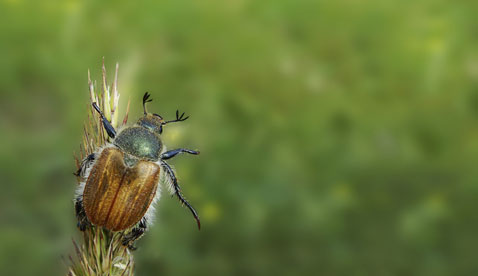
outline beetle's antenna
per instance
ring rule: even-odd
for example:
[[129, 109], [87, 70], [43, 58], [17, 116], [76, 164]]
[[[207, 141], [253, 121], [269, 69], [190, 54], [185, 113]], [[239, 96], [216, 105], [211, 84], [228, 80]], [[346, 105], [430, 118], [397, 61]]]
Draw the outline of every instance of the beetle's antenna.
[[151, 102], [153, 100], [151, 99], [150, 98], [150, 94], [147, 92], [146, 92], [143, 97], [143, 108], [145, 116], [147, 113], [146, 104], [147, 102]]
[[163, 123], [164, 124], [166, 124], [174, 122], [179, 122], [187, 120], [190, 117], [188, 116], [184, 117], [185, 113], [179, 114], [179, 110], [177, 110], [176, 113], [176, 119], [174, 120], [170, 120]]

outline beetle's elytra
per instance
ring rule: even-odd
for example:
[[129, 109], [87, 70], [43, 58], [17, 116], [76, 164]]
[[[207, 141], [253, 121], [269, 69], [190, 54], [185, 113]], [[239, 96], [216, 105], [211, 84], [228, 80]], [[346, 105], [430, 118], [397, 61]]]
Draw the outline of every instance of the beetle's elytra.
[[112, 138], [112, 142], [84, 159], [76, 175], [82, 179], [75, 201], [75, 208], [80, 230], [84, 231], [87, 225], [91, 224], [102, 227], [112, 231], [127, 231], [122, 244], [134, 249], [132, 243], [142, 235], [146, 229], [149, 220], [153, 215], [152, 203], [160, 198], [158, 186], [162, 177], [180, 201], [190, 209], [200, 229], [200, 223], [197, 213], [182, 195], [173, 170], [165, 161], [181, 153], [198, 154], [200, 152], [181, 148], [164, 152], [160, 136], [163, 130], [163, 126], [169, 123], [184, 121], [187, 117], [177, 111], [175, 120], [164, 121], [162, 117], [156, 114], [151, 114], [146, 111], [146, 103], [150, 101], [148, 92], [143, 96], [143, 104], [144, 114], [135, 125], [121, 129], [118, 134], [94, 102], [93, 105], [100, 115], [107, 133]]
[[106, 148], [101, 152], [96, 165], [91, 169], [83, 194], [83, 202], [86, 213], [90, 222], [98, 226], [102, 226], [113, 231], [117, 231], [129, 228], [139, 221], [145, 214], [155, 195], [160, 174], [160, 166], [150, 161], [140, 161], [132, 167], [127, 167], [124, 162], [124, 153], [115, 148]]

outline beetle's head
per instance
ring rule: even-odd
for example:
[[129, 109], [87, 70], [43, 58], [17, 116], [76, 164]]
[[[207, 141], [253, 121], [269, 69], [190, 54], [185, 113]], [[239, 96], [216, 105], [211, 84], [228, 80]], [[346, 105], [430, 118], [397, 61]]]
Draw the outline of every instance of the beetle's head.
[[156, 114], [145, 114], [144, 116], [139, 119], [137, 123], [142, 127], [146, 128], [149, 130], [158, 134], [162, 134], [162, 126], [164, 122], [163, 118], [160, 116]]
[[162, 134], [162, 127], [165, 123], [163, 119], [160, 115], [151, 113], [148, 113], [146, 109], [146, 103], [151, 101], [153, 100], [148, 97], [150, 97], [150, 93], [146, 92], [143, 98], [143, 102], [144, 116], [139, 119], [137, 123], [138, 125], [158, 134]]

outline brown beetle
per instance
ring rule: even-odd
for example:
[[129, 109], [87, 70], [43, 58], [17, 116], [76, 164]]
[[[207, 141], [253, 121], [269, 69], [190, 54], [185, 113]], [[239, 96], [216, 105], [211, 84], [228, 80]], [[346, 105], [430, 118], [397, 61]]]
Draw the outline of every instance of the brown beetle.
[[112, 138], [112, 142], [84, 159], [76, 175], [82, 178], [75, 201], [75, 207], [79, 230], [84, 231], [89, 224], [100, 226], [112, 231], [128, 231], [123, 240], [123, 244], [133, 249], [133, 242], [143, 234], [153, 215], [154, 210], [153, 205], [159, 198], [159, 191], [158, 186], [160, 179], [164, 178], [173, 192], [183, 204], [189, 208], [197, 222], [198, 228], [200, 228], [200, 221], [196, 212], [182, 195], [173, 170], [165, 161], [181, 153], [198, 154], [200, 152], [181, 148], [163, 152], [163, 145], [160, 138], [164, 124], [183, 121], [189, 118], [176, 111], [176, 120], [164, 121], [161, 116], [146, 112], [146, 103], [151, 101], [149, 93], [144, 93], [143, 102], [144, 116], [140, 118], [135, 125], [122, 129], [117, 133], [97, 105], [93, 102], [94, 107], [100, 115], [107, 134]]

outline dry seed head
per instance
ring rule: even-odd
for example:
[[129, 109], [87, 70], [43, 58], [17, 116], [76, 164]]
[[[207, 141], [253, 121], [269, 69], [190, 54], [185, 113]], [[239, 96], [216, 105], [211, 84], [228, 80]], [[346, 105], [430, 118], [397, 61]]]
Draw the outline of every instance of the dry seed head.
[[[117, 276], [122, 275], [129, 276], [133, 275], [134, 269], [134, 263], [133, 256], [130, 252], [121, 242], [123, 236], [123, 232], [111, 232], [107, 230], [93, 226], [89, 226], [82, 234], [84, 242], [80, 245], [74, 242], [74, 245], [76, 258], [69, 257], [71, 264], [69, 264], [68, 275], [76, 276], [85, 275], [106, 275]], [[95, 90], [97, 84], [91, 81], [90, 71], [88, 69], [88, 83], [90, 99], [88, 106], [88, 119], [84, 127], [83, 143], [80, 146], [80, 153], [75, 155], [75, 161], [78, 168], [82, 159], [93, 152], [106, 143], [108, 138], [98, 115], [92, 107], [92, 103], [96, 102], [98, 106], [102, 107], [105, 114], [115, 128], [118, 128], [118, 121], [120, 110], [118, 105], [120, 96], [117, 85], [119, 64], [116, 64], [115, 76], [111, 89], [106, 82], [106, 71], [103, 59], [102, 70], [102, 94], [98, 95]], [[123, 122], [124, 124], [127, 120], [129, 108], [129, 102]]]

